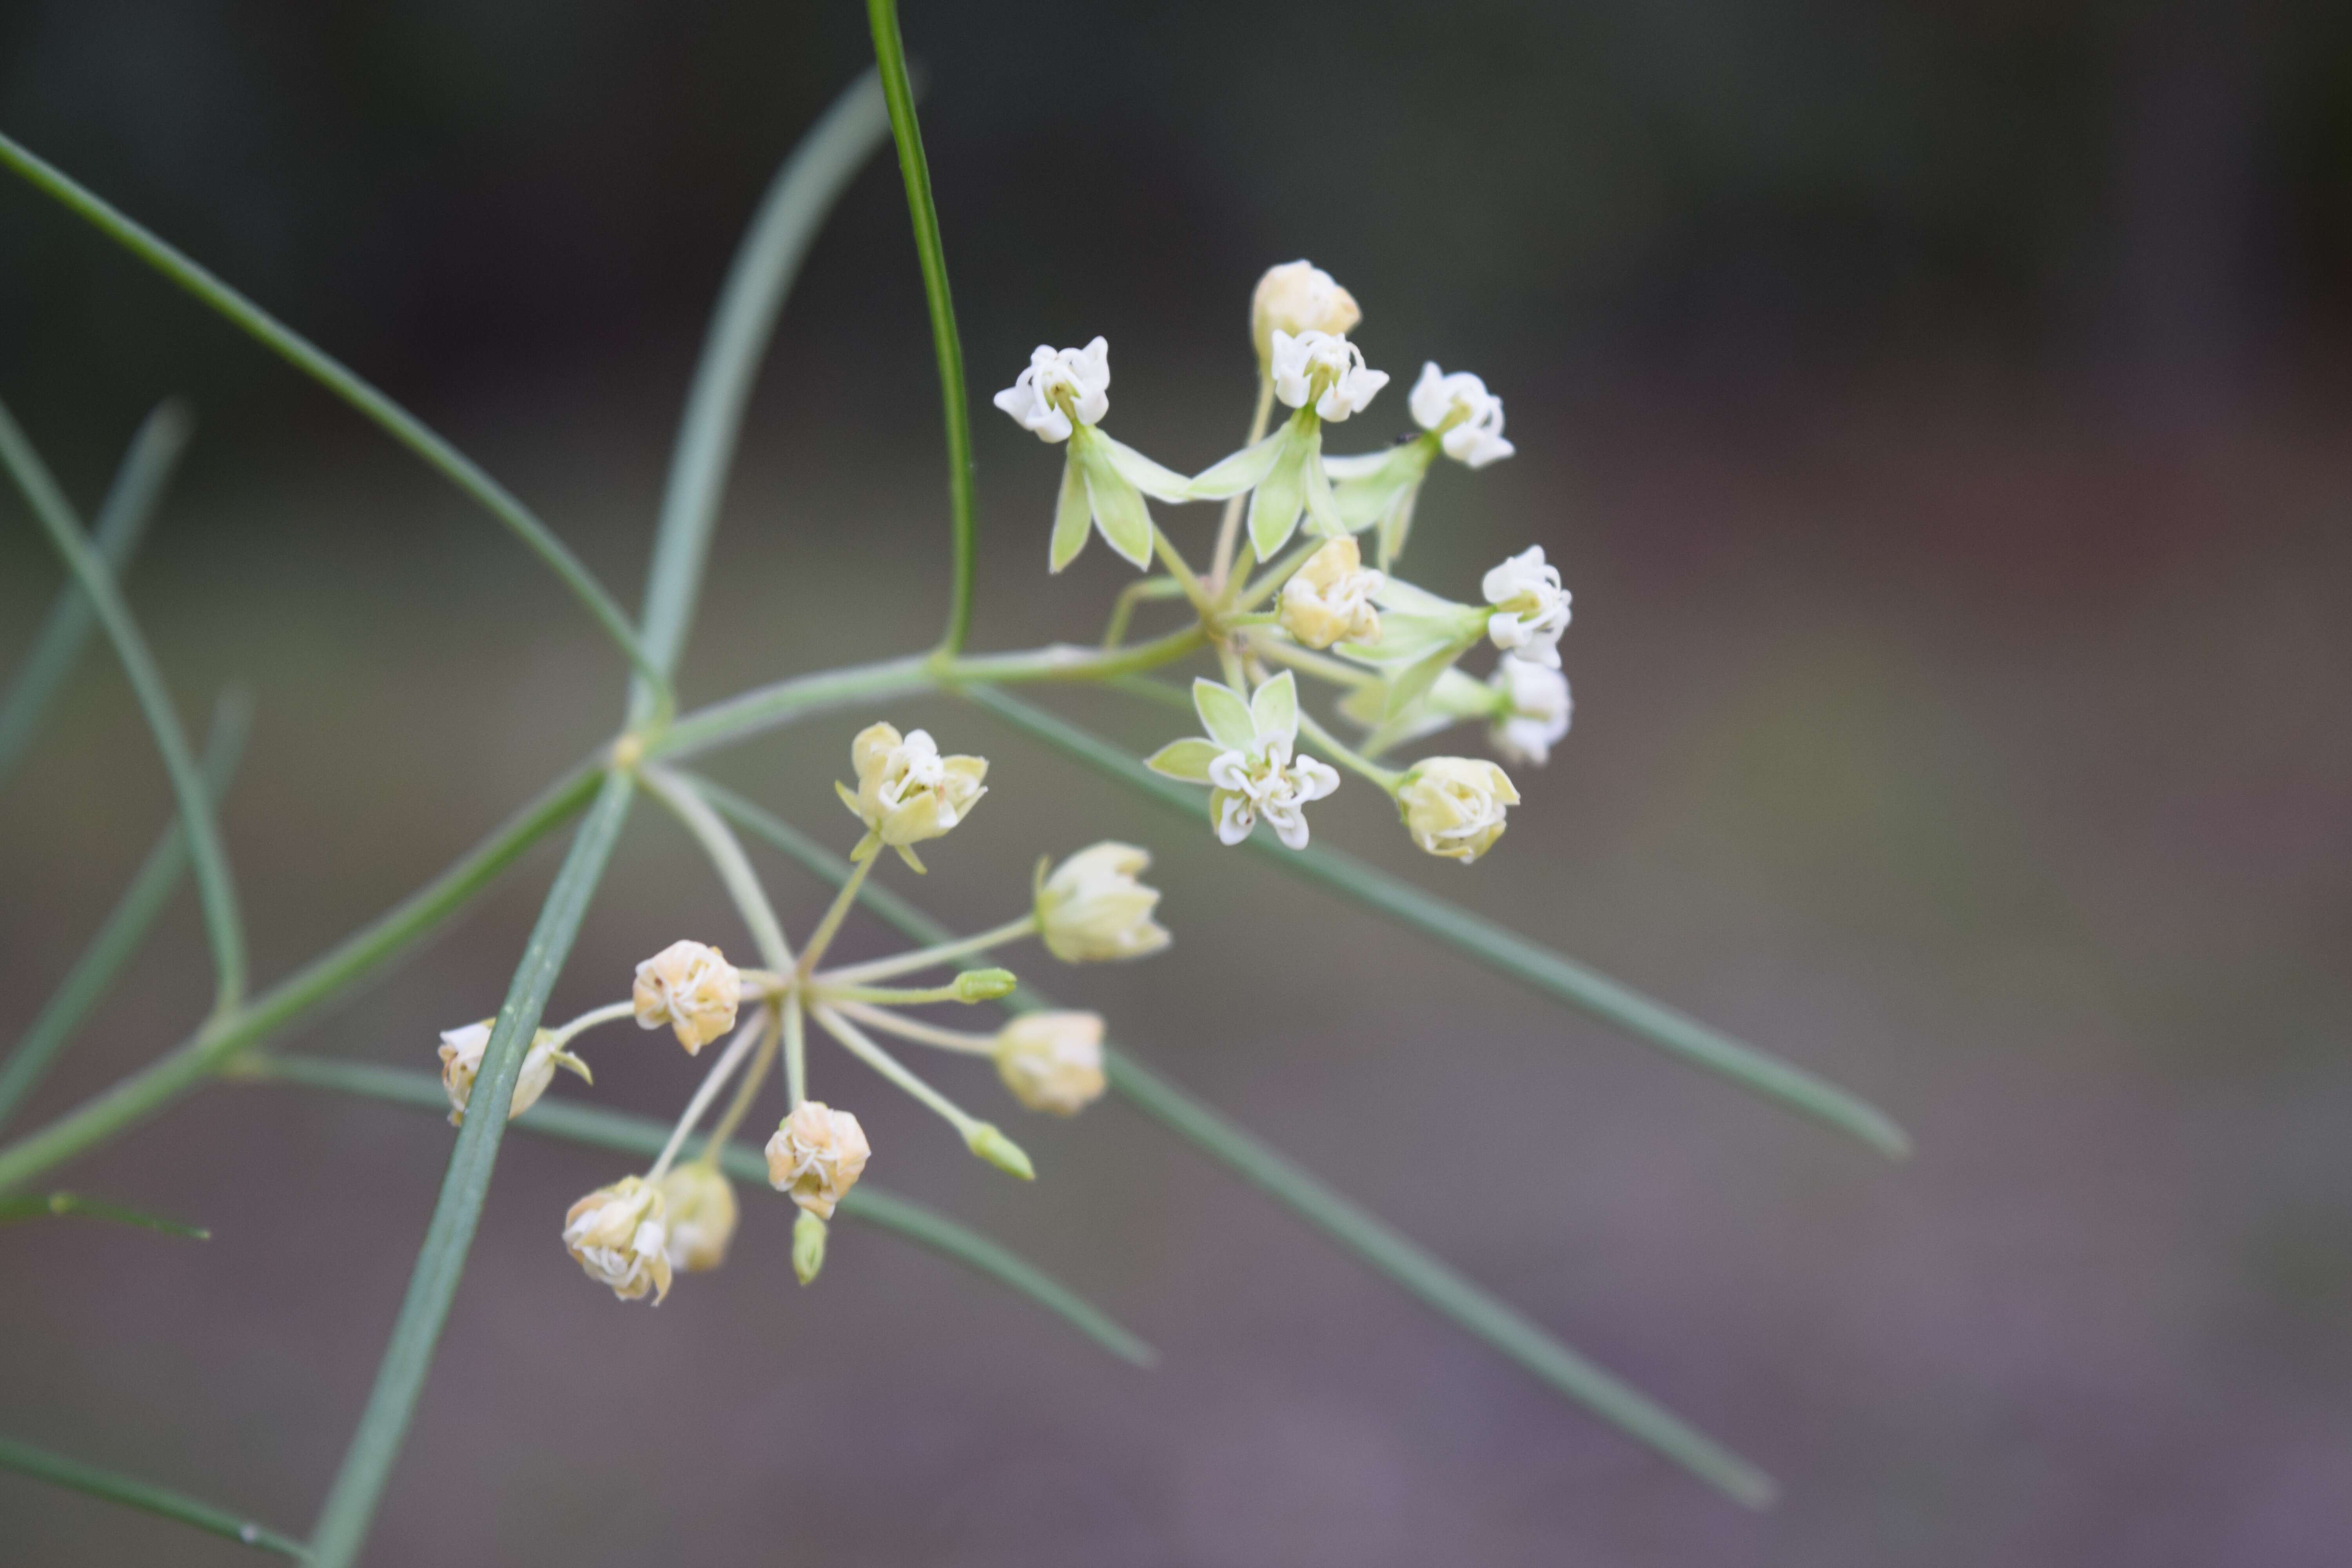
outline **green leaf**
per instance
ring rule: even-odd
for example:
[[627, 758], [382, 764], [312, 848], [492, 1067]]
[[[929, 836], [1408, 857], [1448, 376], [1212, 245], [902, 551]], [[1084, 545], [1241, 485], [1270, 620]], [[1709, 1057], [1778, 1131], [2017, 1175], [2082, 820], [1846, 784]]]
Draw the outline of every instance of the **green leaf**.
[[[193, 426], [184, 405], [168, 399], [151, 412], [133, 437], [93, 525], [92, 541], [100, 556], [119, 578], [132, 558]], [[59, 591], [49, 614], [0, 705], [0, 787], [4, 785], [26, 753], [55, 696], [73, 667], [95, 623], [90, 603], [79, 585], [69, 580]]]
[[[163, 832], [104, 923], [0, 1068], [0, 1122], [4, 1122], [36, 1086], [138, 949], [174, 890], [186, 862], [184, 832], [176, 818]], [[241, 752], [250, 716], [250, 701], [241, 689], [231, 688], [216, 701], [212, 731], [202, 769], [208, 797], [216, 802], [224, 796]]]
[[[840, 1214], [889, 1231], [948, 1257], [1049, 1310], [1110, 1353], [1139, 1366], [1150, 1366], [1157, 1358], [1150, 1346], [1091, 1303], [988, 1237], [912, 1201], [885, 1194], [869, 1181], [861, 1181], [841, 1204]], [[283, 1082], [384, 1100], [441, 1114], [447, 1100], [435, 1073], [283, 1054], [257, 1060], [247, 1076], [257, 1080]], [[649, 1157], [658, 1154], [672, 1129], [651, 1119], [553, 1100], [543, 1100], [511, 1123], [516, 1129], [542, 1136]], [[720, 1153], [720, 1164], [737, 1180], [764, 1187], [768, 1183], [764, 1157], [754, 1145], [731, 1142]], [[698, 1135], [681, 1147], [681, 1160], [698, 1154], [706, 1141]]]
[[1278, 736], [1286, 741], [1295, 741], [1298, 727], [1298, 710], [1295, 674], [1286, 669], [1257, 686], [1251, 700], [1251, 714], [1256, 735], [1263, 741]]
[[1077, 557], [1092, 534], [1092, 509], [1087, 493], [1084, 468], [1074, 442], [1067, 447], [1049, 551], [1049, 571], [1058, 574]]
[[[1110, 1087], [1179, 1135], [1227, 1165], [1337, 1244], [1360, 1258], [1434, 1310], [1605, 1421], [1654, 1447], [1750, 1507], [1767, 1504], [1774, 1492], [1770, 1479], [1748, 1463], [1580, 1355], [1432, 1255], [1252, 1137], [1219, 1113], [1151, 1073], [1121, 1049], [1105, 1047]], [[850, 874], [848, 863], [802, 833], [730, 792], [698, 778], [694, 783], [721, 812], [836, 887]], [[932, 946], [955, 940], [948, 928], [892, 890], [866, 883], [858, 901], [913, 941]], [[1021, 1012], [1050, 1009], [1052, 1001], [1025, 986], [1007, 1003]]]
[[102, 1469], [11, 1438], [0, 1437], [0, 1467], [107, 1500], [163, 1517], [253, 1547], [299, 1560], [308, 1557], [307, 1549], [299, 1542], [228, 1510], [132, 1478]]
[[[1347, 896], [1397, 923], [1433, 937], [1507, 976], [1571, 1005], [1691, 1064], [1845, 1133], [1895, 1159], [1908, 1156], [1909, 1136], [1885, 1113], [1859, 1098], [1793, 1065], [1741, 1043], [1570, 958], [1339, 851], [1320, 846], [1292, 853], [1254, 837], [1252, 846], [1286, 871]], [[1055, 716], [994, 688], [975, 685], [965, 695], [1024, 732], [1191, 818], [1198, 810], [1198, 796], [1152, 773], [1114, 746]]]
[[210, 1239], [208, 1229], [136, 1209], [70, 1193], [61, 1192], [44, 1194], [31, 1194], [0, 1198], [0, 1225], [48, 1216], [79, 1216], [118, 1223], [194, 1240]]
[[1222, 684], [1203, 678], [1196, 678], [1192, 688], [1194, 708], [1206, 733], [1223, 750], [1248, 752], [1255, 746], [1258, 733], [1249, 703], [1241, 694]]
[[1194, 784], [1209, 783], [1208, 766], [1226, 750], [1213, 742], [1199, 738], [1187, 738], [1169, 743], [1146, 760], [1146, 765], [1155, 772], [1171, 778]]
[[1180, 503], [1192, 499], [1190, 479], [1160, 464], [1121, 442], [1097, 432], [1097, 437], [1108, 458], [1123, 477], [1147, 495], [1169, 503]]
[[[737, 250], [711, 319], [675, 444], [644, 605], [643, 639], [649, 659], [665, 673], [673, 671], [687, 635], [750, 396], [775, 324], [810, 247], [842, 193], [890, 132], [887, 107], [877, 74], [869, 70], [841, 93], [781, 165]], [[634, 721], [643, 721], [656, 693], [640, 689]]]
[[245, 944], [235, 887], [211, 803], [166, 685], [104, 559], [95, 551], [61, 490], [12, 416], [0, 405], [0, 463], [5, 463], [106, 630], [135, 692], [169, 775], [192, 857], [216, 968], [216, 1008], [226, 1009], [241, 999], [246, 979]]
[[1252, 493], [1247, 521], [1249, 536], [1260, 561], [1273, 561], [1296, 530], [1304, 502], [1305, 469], [1308, 456], [1306, 434], [1301, 421], [1295, 419], [1284, 428], [1289, 438], [1272, 468]]
[[0, 134], [0, 161], [359, 411], [481, 503], [556, 574], [656, 689], [667, 692], [667, 685], [618, 605], [585, 567], [548, 527], [478, 466], [393, 400], [193, 260], [17, 142]]
[[320, 1517], [312, 1540], [317, 1560], [327, 1568], [346, 1568], [358, 1555], [402, 1446], [465, 1265], [508, 1121], [507, 1112], [527, 1049], [625, 819], [635, 784], [626, 774], [608, 773], [550, 890], [485, 1050], [467, 1116], [457, 1134], [446, 1175], [369, 1399]]
[[1193, 500], [1222, 500], [1248, 491], [1261, 483], [1286, 448], [1292, 430], [1287, 421], [1283, 427], [1242, 450], [1225, 458], [1187, 482], [1187, 495]]
[[1072, 439], [1073, 457], [1081, 466], [1094, 516], [1108, 543], [1125, 559], [1140, 568], [1149, 568], [1153, 552], [1152, 524], [1141, 493], [1113, 466], [1097, 436], [1085, 441], [1084, 450], [1079, 450], [1081, 436], [1091, 436], [1082, 426]]

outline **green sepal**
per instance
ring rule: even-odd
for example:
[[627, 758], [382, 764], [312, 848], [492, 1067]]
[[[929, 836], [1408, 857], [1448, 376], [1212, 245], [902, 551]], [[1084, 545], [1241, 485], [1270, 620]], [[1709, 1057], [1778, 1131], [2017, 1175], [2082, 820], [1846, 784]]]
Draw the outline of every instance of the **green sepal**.
[[1121, 473], [1107, 450], [1108, 439], [1088, 426], [1081, 426], [1073, 433], [1070, 461], [1079, 468], [1095, 521], [1108, 545], [1138, 568], [1149, 568], [1153, 552], [1152, 525], [1145, 500], [1134, 483]]
[[1145, 760], [1145, 765], [1164, 776], [1188, 783], [1207, 784], [1209, 764], [1227, 750], [1212, 741], [1195, 737], [1189, 737], [1170, 743]]
[[1275, 677], [1261, 683], [1252, 697], [1250, 711], [1255, 734], [1261, 741], [1279, 736], [1286, 741], [1295, 741], [1299, 724], [1295, 675], [1287, 668]]
[[1248, 517], [1248, 533], [1259, 561], [1273, 561], [1296, 530], [1305, 500], [1305, 470], [1310, 453], [1310, 438], [1319, 444], [1319, 424], [1310, 409], [1302, 409], [1283, 430], [1284, 443], [1266, 473], [1252, 493]]
[[1105, 455], [1120, 474], [1144, 494], [1172, 504], [1193, 499], [1191, 490], [1192, 480], [1112, 437], [1097, 433]]
[[1284, 448], [1290, 426], [1286, 422], [1284, 427], [1212, 466], [1188, 481], [1187, 494], [1192, 500], [1221, 500], [1250, 490], [1261, 483]]
[[1091, 512], [1076, 433], [1068, 446], [1059, 492], [1049, 551], [1049, 571], [1058, 574], [1084, 549], [1091, 529]]
[[1258, 733], [1248, 700], [1227, 686], [1203, 678], [1196, 678], [1192, 689], [1195, 710], [1208, 736], [1218, 743], [1220, 750], [1250, 751], [1256, 744]]

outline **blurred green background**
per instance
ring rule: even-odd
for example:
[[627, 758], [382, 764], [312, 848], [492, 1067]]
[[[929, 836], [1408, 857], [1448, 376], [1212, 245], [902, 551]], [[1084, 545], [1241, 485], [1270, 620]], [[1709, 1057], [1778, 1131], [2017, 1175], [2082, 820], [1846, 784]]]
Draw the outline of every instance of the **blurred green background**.
[[[911, 0], [905, 14], [977, 399], [1011, 380], [1033, 343], [1112, 340], [1118, 435], [1187, 469], [1227, 451], [1248, 418], [1247, 289], [1265, 265], [1307, 254], [1357, 292], [1372, 363], [1475, 368], [1508, 400], [1516, 460], [1432, 480], [1409, 566], [1447, 594], [1532, 540], [1566, 566], [1578, 722], [1492, 858], [1466, 872], [1414, 856], [1371, 791], [1343, 790], [1315, 831], [1878, 1100], [1920, 1143], [1897, 1169], [1296, 885], [947, 702], [887, 714], [992, 758], [992, 795], [916, 890], [960, 926], [1003, 918], [1036, 858], [1114, 834], [1153, 847], [1177, 948], [1150, 963], [1047, 976], [1147, 1058], [1776, 1473], [1786, 1501], [1750, 1517], [1525, 1382], [1115, 1103], [1066, 1126], [1006, 1113], [1044, 1178], [1016, 1190], [833, 1052], [814, 1079], [868, 1120], [877, 1180], [992, 1230], [1111, 1307], [1165, 1352], [1139, 1375], [933, 1257], [845, 1225], [817, 1289], [792, 1283], [785, 1204], [753, 1193], [733, 1259], [648, 1313], [585, 1282], [555, 1239], [562, 1208], [625, 1168], [615, 1156], [514, 1139], [370, 1561], [1043, 1564], [2325, 1564], [2352, 1538], [2352, 1072], [2344, 1046], [2351, 913], [2352, 21], [2322, 5], [1795, 5], [959, 6]], [[860, 6], [19, 2], [0, 9], [0, 124], [247, 289], [482, 458], [633, 603], [677, 405], [728, 253], [777, 159], [866, 57]], [[199, 437], [129, 587], [191, 715], [232, 678], [257, 688], [259, 728], [226, 817], [264, 979], [280, 974], [433, 872], [614, 722], [620, 665], [550, 580], [446, 483], [42, 198], [0, 184], [0, 390], [87, 507], [157, 396], [191, 397]], [[217, 1088], [70, 1169], [72, 1186], [202, 1220], [206, 1245], [64, 1222], [5, 1233], [0, 1429], [304, 1526], [362, 1402], [447, 1152], [436, 1118], [282, 1089]], [[945, 601], [936, 394], [901, 190], [886, 161], [866, 172], [809, 264], [755, 405], [688, 674], [687, 699], [928, 641]], [[28, 1022], [166, 819], [170, 800], [126, 688], [99, 647], [0, 809], [0, 1040]], [[1091, 636], [1124, 571], [1098, 549], [1060, 580], [1042, 573], [1056, 458], [981, 404], [982, 647]], [[433, 947], [291, 1042], [335, 1056], [431, 1066], [434, 1034], [496, 1004], [552, 862], [542, 853]], [[737, 944], [733, 916], [677, 831], [641, 810], [556, 996], [559, 1016], [618, 994], [635, 959], [682, 933]], [[210, 984], [189, 899], [18, 1124], [44, 1121], [181, 1037]], [[0, 1475], [0, 1561], [245, 1561], [238, 1549]], [[845, 846], [831, 789], [862, 715], [835, 715], [730, 753], [719, 775]], [[13, 500], [0, 527], [0, 660], [28, 640], [59, 574]], [[675, 1054], [614, 1035], [593, 1048], [599, 1102], [664, 1114], [692, 1082]], [[1055, 700], [1142, 751], [1173, 731], [1162, 714], [1088, 694]], [[1344, 432], [1352, 449], [1404, 427], [1400, 386]], [[825, 894], [767, 861], [800, 929]], [[985, 1072], [940, 1071], [970, 1103], [999, 1103]], [[1170, 519], [1204, 549], [1211, 510]]]

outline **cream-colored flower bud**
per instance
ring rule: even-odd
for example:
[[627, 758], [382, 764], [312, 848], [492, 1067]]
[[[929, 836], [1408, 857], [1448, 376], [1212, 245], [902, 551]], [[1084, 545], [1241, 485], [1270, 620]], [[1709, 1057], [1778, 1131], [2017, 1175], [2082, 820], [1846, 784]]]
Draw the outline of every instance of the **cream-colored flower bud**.
[[931, 737], [922, 729], [903, 735], [888, 723], [877, 723], [861, 731], [853, 742], [853, 763], [859, 780], [855, 795], [837, 785], [845, 801], [884, 845], [898, 848], [944, 835], [958, 824], [985, 792], [986, 760], [972, 755], [941, 755]]
[[1272, 333], [1277, 330], [1295, 336], [1310, 331], [1338, 335], [1348, 333], [1361, 319], [1361, 311], [1351, 294], [1320, 268], [1303, 259], [1271, 268], [1257, 283], [1252, 300], [1252, 339], [1262, 363], [1270, 359]]
[[674, 1167], [658, 1184], [665, 1203], [667, 1235], [666, 1255], [673, 1267], [691, 1272], [717, 1268], [723, 1261], [739, 1219], [739, 1205], [730, 1180], [715, 1167], [697, 1162]]
[[[442, 1080], [452, 1108], [449, 1120], [453, 1126], [462, 1124], [495, 1020], [485, 1020], [441, 1033], [438, 1052], [442, 1066]], [[527, 1052], [509, 1106], [509, 1121], [530, 1109], [548, 1089], [557, 1066], [563, 1065], [587, 1078], [586, 1067], [575, 1057], [555, 1048], [553, 1032], [543, 1028], [536, 1032], [533, 1044]]]
[[1342, 640], [1369, 644], [1380, 639], [1380, 618], [1371, 600], [1387, 582], [1383, 573], [1363, 568], [1358, 542], [1351, 536], [1333, 539], [1320, 548], [1285, 583], [1280, 595], [1279, 623], [1300, 645], [1320, 650]]
[[771, 1181], [775, 1189], [787, 1193], [803, 1209], [829, 1220], [839, 1202], [858, 1179], [870, 1156], [870, 1147], [856, 1116], [812, 1100], [802, 1101], [782, 1122], [764, 1148]]
[[1050, 952], [1065, 963], [1131, 959], [1160, 951], [1171, 943], [1171, 933], [1152, 918], [1161, 893], [1137, 879], [1151, 860], [1147, 849], [1108, 840], [1070, 856], [1048, 876], [1041, 860], [1034, 903], [1041, 938]]
[[670, 1026], [679, 1044], [690, 1054], [734, 1027], [741, 992], [740, 974], [718, 948], [689, 941], [677, 942], [637, 965], [632, 998], [639, 1027], [650, 1030]]
[[1423, 761], [1412, 769], [1396, 795], [1407, 828], [1418, 846], [1432, 854], [1470, 864], [1490, 848], [1506, 830], [1506, 807], [1518, 804], [1520, 797], [1505, 771], [1491, 761], [1440, 756]]
[[566, 1247], [591, 1277], [610, 1287], [622, 1300], [638, 1300], [652, 1290], [657, 1306], [672, 1282], [663, 1192], [640, 1177], [632, 1176], [584, 1196], [568, 1210], [562, 1235]]
[[1027, 1109], [1072, 1117], [1105, 1091], [1103, 1059], [1104, 1020], [1091, 1012], [1051, 1011], [1024, 1015], [1010, 1021], [997, 1036], [993, 1055], [1001, 1078], [1015, 1099]]

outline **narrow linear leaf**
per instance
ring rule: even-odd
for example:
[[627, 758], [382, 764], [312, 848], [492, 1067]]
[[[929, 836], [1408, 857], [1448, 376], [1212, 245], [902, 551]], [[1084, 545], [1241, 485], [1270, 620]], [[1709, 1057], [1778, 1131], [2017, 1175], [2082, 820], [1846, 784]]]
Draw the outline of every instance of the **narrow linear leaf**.
[[[807, 254], [840, 195], [889, 133], [888, 110], [877, 74], [868, 70], [840, 95], [791, 152], [772, 181], [733, 258], [709, 325], [675, 445], [645, 600], [643, 637], [648, 657], [665, 674], [674, 670], [688, 632], [750, 396], [774, 327]], [[644, 719], [652, 694], [639, 691], [637, 718]]]
[[246, 977], [245, 944], [234, 882], [208, 796], [166, 685], [104, 559], [94, 549], [68, 502], [11, 413], [0, 405], [0, 463], [5, 463], [106, 630], [137, 696], [169, 774], [192, 855], [217, 972], [217, 1007], [225, 1011], [242, 998]]
[[0, 1225], [49, 1216], [75, 1216], [103, 1220], [149, 1229], [189, 1239], [210, 1239], [210, 1230], [177, 1220], [71, 1193], [61, 1192], [40, 1195], [22, 1195], [0, 1199]]
[[[1774, 1484], [1761, 1470], [1567, 1346], [1395, 1230], [1267, 1147], [1216, 1111], [1150, 1072], [1121, 1049], [1105, 1047], [1111, 1086], [1147, 1113], [1239, 1174], [1439, 1313], [1603, 1420], [1649, 1446], [1748, 1507], [1766, 1507], [1775, 1495]], [[755, 805], [706, 779], [694, 782], [717, 809], [835, 886], [846, 879], [851, 868], [841, 858]], [[931, 945], [953, 940], [953, 932], [900, 895], [868, 882], [858, 900], [912, 941]], [[1050, 1009], [1050, 1000], [1025, 985], [1006, 1003], [1021, 1012]]]
[[[839, 1213], [889, 1231], [948, 1257], [1044, 1308], [1113, 1355], [1138, 1366], [1150, 1366], [1157, 1357], [1150, 1346], [1101, 1310], [992, 1239], [912, 1201], [884, 1193], [869, 1182], [860, 1182], [841, 1205]], [[239, 1075], [259, 1081], [278, 1081], [381, 1099], [438, 1113], [446, 1111], [447, 1100], [437, 1077], [430, 1072], [285, 1055], [257, 1058]], [[512, 1122], [516, 1130], [648, 1158], [658, 1153], [671, 1129], [664, 1122], [593, 1107], [544, 1100]], [[765, 1157], [753, 1145], [731, 1142], [720, 1153], [721, 1163], [730, 1175], [748, 1184], [766, 1184]], [[690, 1158], [705, 1145], [698, 1136], [684, 1145], [680, 1158]]]
[[[140, 946], [177, 885], [186, 862], [184, 831], [176, 820], [162, 835], [129, 886], [88, 947], [0, 1068], [0, 1121], [4, 1123], [37, 1083]], [[238, 761], [249, 722], [251, 702], [240, 689], [232, 688], [218, 700], [202, 772], [209, 798], [217, 803], [225, 795]]]
[[961, 652], [969, 633], [976, 569], [976, 489], [963, 357], [944, 260], [943, 245], [894, 0], [867, 0], [869, 25], [907, 195], [938, 361], [950, 486], [953, 587], [949, 619], [940, 651], [950, 658]]
[[[1255, 838], [1250, 844], [1287, 871], [1346, 895], [1402, 925], [1430, 935], [1532, 988], [1559, 998], [1690, 1063], [1856, 1138], [1891, 1158], [1906, 1158], [1911, 1146], [1906, 1132], [1878, 1108], [1798, 1067], [1747, 1046], [1582, 964], [1337, 850], [1318, 847], [1295, 853]], [[972, 700], [1029, 734], [1168, 806], [1197, 816], [1198, 797], [1172, 782], [1162, 780], [1118, 748], [1043, 710], [990, 687], [971, 687], [965, 692]]]
[[85, 220], [362, 414], [482, 504], [559, 577], [665, 699], [668, 686], [612, 596], [547, 525], [467, 457], [400, 405], [173, 247], [11, 138], [0, 133], [0, 162]]
[[[184, 403], [167, 399], [150, 413], [136, 433], [99, 512], [91, 538], [98, 553], [119, 579], [134, 555], [173, 469], [186, 443], [194, 424]], [[77, 661], [95, 624], [90, 603], [76, 584], [68, 581], [60, 590], [49, 614], [0, 704], [0, 788], [23, 759], [55, 696]]]
[[0, 1436], [0, 1467], [112, 1502], [163, 1517], [252, 1547], [299, 1560], [309, 1555], [300, 1542], [229, 1510], [123, 1475], [100, 1468], [12, 1438]]
[[548, 894], [484, 1053], [468, 1114], [457, 1137], [449, 1166], [369, 1400], [321, 1511], [312, 1540], [315, 1559], [327, 1568], [343, 1568], [357, 1558], [400, 1450], [460, 1279], [490, 1182], [510, 1101], [525, 1054], [628, 813], [636, 787], [625, 773], [607, 774]]

